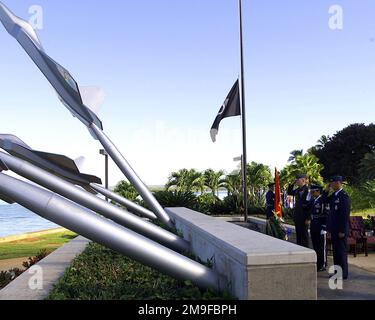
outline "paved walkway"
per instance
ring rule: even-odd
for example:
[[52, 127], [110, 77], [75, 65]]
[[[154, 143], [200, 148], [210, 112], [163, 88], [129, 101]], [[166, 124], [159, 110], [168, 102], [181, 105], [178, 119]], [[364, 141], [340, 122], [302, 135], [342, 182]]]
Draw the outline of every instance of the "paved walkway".
[[[364, 270], [353, 265], [349, 265], [349, 279], [343, 281], [343, 290], [331, 290], [329, 287], [329, 274], [326, 272], [322, 272], [318, 273], [318, 300], [375, 300], [375, 273]], [[332, 261], [329, 262], [332, 264]]]

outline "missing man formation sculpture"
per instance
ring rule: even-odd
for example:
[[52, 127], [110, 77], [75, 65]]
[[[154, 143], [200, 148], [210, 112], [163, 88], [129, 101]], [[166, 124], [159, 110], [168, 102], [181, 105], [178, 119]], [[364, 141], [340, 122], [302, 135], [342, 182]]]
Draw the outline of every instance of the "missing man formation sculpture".
[[[202, 288], [212, 288], [219, 291], [219, 277], [213, 270], [180, 254], [189, 250], [189, 243], [178, 236], [146, 220], [158, 220], [169, 227], [174, 228], [173, 222], [113, 143], [103, 132], [103, 124], [90, 105], [86, 105], [84, 101], [92, 101], [96, 98], [83, 95], [98, 94], [81, 89], [68, 71], [46, 54], [37, 34], [27, 22], [14, 15], [7, 7], [0, 2], [0, 20], [10, 35], [16, 39], [56, 91], [61, 101], [71, 113], [87, 127], [94, 139], [98, 140], [119, 168], [138, 191], [151, 210], [146, 209], [109, 191], [100, 185], [101, 181], [97, 177], [80, 173], [74, 161], [64, 156], [32, 150], [26, 143], [13, 135], [0, 135], [0, 147], [8, 153], [0, 152], [0, 198], [9, 203], [18, 203], [45, 218], [145, 264], [181, 280], [190, 280]], [[128, 212], [97, 197], [98, 192], [127, 207]], [[1, 172], [11, 171], [35, 183], [39, 186], [9, 176]]]

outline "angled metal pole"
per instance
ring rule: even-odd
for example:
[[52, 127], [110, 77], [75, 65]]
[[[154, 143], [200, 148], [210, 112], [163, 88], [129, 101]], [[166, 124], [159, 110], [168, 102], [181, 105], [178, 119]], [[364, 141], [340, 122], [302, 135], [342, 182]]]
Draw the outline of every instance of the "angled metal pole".
[[156, 200], [119, 151], [103, 132], [103, 125], [97, 114], [84, 104], [79, 86], [68, 70], [64, 68], [49, 56], [45, 52], [39, 39], [35, 31], [29, 23], [13, 14], [9, 9], [0, 2], [0, 20], [10, 35], [16, 39], [27, 53], [56, 91], [61, 101], [69, 111], [83, 123], [89, 130], [93, 137], [101, 142], [104, 148], [120, 169], [134, 186], [142, 197], [162, 222], [173, 228], [174, 226], [173, 222], [161, 206]]
[[[108, 189], [109, 189], [109, 185], [108, 168], [108, 164], [109, 166], [108, 159], [108, 153], [103, 149], [101, 149], [100, 152], [101, 155], [104, 155], [105, 159], [105, 188]], [[106, 196], [105, 198], [108, 203], [108, 197]]]
[[66, 228], [135, 260], [180, 280], [190, 280], [202, 289], [211, 288], [219, 290], [219, 278], [217, 273], [203, 265], [171, 250], [128, 229], [120, 226], [109, 220], [99, 216], [80, 206], [56, 194], [41, 188], [0, 173], [0, 197], [9, 198], [46, 219]]
[[241, 107], [242, 129], [242, 146], [243, 150], [242, 155], [242, 176], [243, 190], [244, 212], [244, 219], [246, 223], [248, 219], [248, 209], [247, 174], [247, 148], [246, 125], [246, 119], [245, 96], [245, 83], [244, 60], [243, 35], [243, 30], [242, 7], [242, 0], [239, 0], [239, 5], [240, 27], [240, 49], [241, 71]]
[[143, 182], [138, 176], [133, 169], [120, 152], [113, 143], [106, 135], [102, 130], [95, 125], [95, 123], [92, 123], [89, 128], [96, 136], [104, 148], [112, 159], [127, 178], [133, 185], [144, 200], [148, 204], [159, 219], [164, 223], [170, 227], [174, 227], [173, 222]]
[[114, 192], [111, 191], [98, 184], [92, 183], [91, 182], [90, 186], [92, 189], [121, 205], [125, 206], [130, 212], [133, 212], [139, 214], [144, 217], [150, 218], [155, 220], [157, 218], [155, 214], [149, 210], [123, 197]]
[[1, 152], [0, 153], [0, 158], [10, 170], [25, 178], [30, 180], [71, 200], [108, 218], [121, 225], [125, 226], [134, 231], [174, 249], [182, 252], [190, 250], [189, 243], [180, 237], [172, 233], [121, 209], [90, 193], [83, 190], [64, 180], [25, 161]]

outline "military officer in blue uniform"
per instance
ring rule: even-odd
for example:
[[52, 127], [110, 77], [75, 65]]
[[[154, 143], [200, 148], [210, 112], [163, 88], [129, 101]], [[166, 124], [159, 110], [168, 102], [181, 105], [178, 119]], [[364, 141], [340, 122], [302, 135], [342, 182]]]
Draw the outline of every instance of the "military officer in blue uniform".
[[311, 204], [311, 217], [310, 232], [313, 248], [317, 255], [317, 271], [325, 271], [327, 266], [326, 238], [326, 227], [328, 214], [327, 201], [327, 197], [328, 195], [325, 191], [323, 194], [323, 187], [318, 185], [311, 185], [310, 192], [312, 197]]
[[[296, 232], [297, 244], [308, 248], [309, 246], [308, 228], [310, 224], [311, 220], [311, 216], [310, 209], [311, 203], [309, 197], [309, 190], [307, 185], [308, 179], [307, 174], [300, 174], [296, 176], [295, 184], [290, 184], [288, 188], [288, 195], [294, 196], [295, 200], [294, 211], [294, 219]], [[294, 187], [297, 186], [297, 188]]]
[[275, 183], [272, 183], [268, 185], [269, 189], [267, 193], [266, 194], [266, 218], [269, 219], [274, 216], [275, 198]]
[[351, 202], [349, 196], [343, 189], [343, 176], [334, 176], [330, 178], [330, 184], [326, 191], [328, 192], [332, 189], [333, 193], [328, 198], [330, 210], [327, 227], [328, 227], [328, 231], [331, 235], [333, 252], [334, 265], [341, 267], [343, 272], [343, 279], [347, 279], [348, 277], [347, 239], [349, 234], [349, 221], [351, 206]]

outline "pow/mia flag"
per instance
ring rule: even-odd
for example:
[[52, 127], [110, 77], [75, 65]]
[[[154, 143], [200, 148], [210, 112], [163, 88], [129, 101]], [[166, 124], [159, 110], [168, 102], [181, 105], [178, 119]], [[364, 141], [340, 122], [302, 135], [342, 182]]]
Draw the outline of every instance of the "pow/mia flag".
[[218, 114], [214, 122], [210, 132], [212, 141], [216, 143], [216, 137], [218, 133], [220, 122], [225, 118], [237, 116], [241, 115], [240, 105], [239, 84], [239, 80], [237, 80], [229, 93]]

